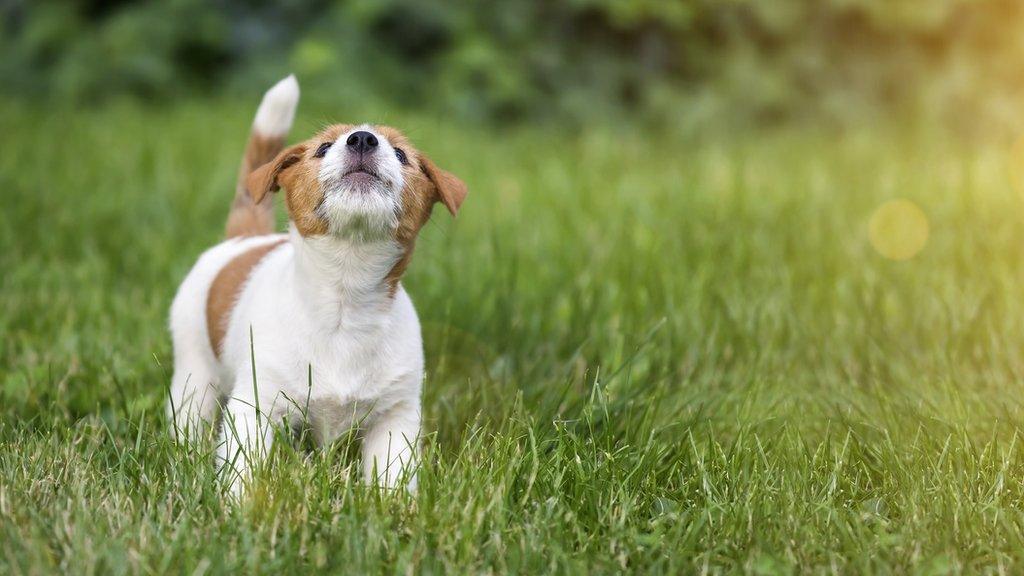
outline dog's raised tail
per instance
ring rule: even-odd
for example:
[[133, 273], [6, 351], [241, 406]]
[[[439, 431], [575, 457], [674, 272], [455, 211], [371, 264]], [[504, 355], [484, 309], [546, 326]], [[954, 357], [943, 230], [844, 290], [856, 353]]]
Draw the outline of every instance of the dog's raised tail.
[[299, 98], [299, 87], [294, 75], [290, 75], [266, 91], [257, 111], [240, 168], [235, 195], [226, 224], [226, 238], [274, 233], [275, 225], [273, 198], [267, 194], [260, 203], [255, 203], [245, 187], [246, 177], [258, 167], [270, 161], [284, 148], [285, 140], [292, 125]]

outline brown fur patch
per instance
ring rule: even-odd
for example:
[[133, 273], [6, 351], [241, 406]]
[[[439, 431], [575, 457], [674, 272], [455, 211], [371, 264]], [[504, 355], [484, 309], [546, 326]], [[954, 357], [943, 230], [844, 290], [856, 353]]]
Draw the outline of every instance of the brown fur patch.
[[444, 202], [454, 216], [466, 194], [465, 185], [453, 175], [437, 168], [431, 160], [414, 148], [405, 136], [399, 130], [386, 126], [374, 126], [375, 130], [387, 139], [394, 147], [404, 149], [410, 164], [404, 168], [405, 187], [402, 192], [403, 211], [393, 238], [404, 248], [402, 256], [385, 278], [390, 294], [394, 295], [397, 289], [398, 283], [411, 261], [416, 239], [421, 229], [429, 220], [434, 204], [439, 201]]
[[300, 161], [282, 177], [281, 184], [285, 189], [285, 199], [291, 219], [302, 236], [312, 236], [326, 234], [328, 229], [328, 223], [315, 212], [322, 201], [324, 194], [319, 181], [320, 161], [313, 156], [320, 144], [327, 142], [335, 142], [340, 135], [352, 129], [350, 125], [333, 125], [322, 131], [306, 142], [306, 152]]
[[215, 356], [219, 357], [230, 317], [240, 295], [244, 284], [257, 264], [273, 250], [287, 241], [283, 239], [265, 245], [254, 247], [240, 254], [227, 263], [218, 273], [210, 287], [206, 307], [206, 315], [209, 340]]
[[411, 261], [416, 239], [420, 230], [429, 220], [433, 206], [438, 199], [436, 187], [423, 169], [421, 155], [398, 130], [383, 126], [375, 126], [376, 130], [390, 141], [394, 147], [402, 148], [410, 162], [404, 169], [405, 186], [402, 192], [402, 214], [393, 238], [403, 247], [403, 254], [384, 279], [392, 296], [396, 292], [398, 283]]
[[255, 170], [273, 159], [284, 146], [284, 137], [268, 137], [253, 132], [247, 144], [239, 170], [235, 196], [228, 217], [224, 233], [227, 238], [268, 234], [273, 232], [275, 225], [272, 199], [262, 198], [257, 202], [247, 191], [246, 178]]

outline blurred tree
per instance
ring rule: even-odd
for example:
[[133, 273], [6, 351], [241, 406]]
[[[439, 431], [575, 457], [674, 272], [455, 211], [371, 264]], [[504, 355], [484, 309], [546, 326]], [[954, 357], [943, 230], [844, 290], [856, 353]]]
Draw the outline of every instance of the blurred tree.
[[556, 117], [581, 119], [620, 112], [678, 122], [700, 115], [737, 117], [762, 122], [804, 116], [855, 119], [882, 110], [924, 110], [964, 126], [1017, 122], [1024, 80], [1024, 3], [1014, 0], [594, 0], [488, 2], [481, 0], [215, 1], [15, 0], [0, 4], [3, 26], [0, 66], [11, 94], [88, 101], [125, 93], [157, 98], [239, 82], [264, 83], [287, 68], [296, 70], [311, 87], [329, 88], [334, 96], [376, 94], [406, 106], [441, 106], [462, 116], [503, 120]]

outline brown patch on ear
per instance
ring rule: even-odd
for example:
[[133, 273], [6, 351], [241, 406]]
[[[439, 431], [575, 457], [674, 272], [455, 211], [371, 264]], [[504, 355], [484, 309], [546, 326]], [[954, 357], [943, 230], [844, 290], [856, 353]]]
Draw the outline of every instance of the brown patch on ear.
[[435, 184], [440, 201], [448, 208], [452, 216], [456, 216], [459, 208], [467, 195], [468, 190], [464, 182], [453, 174], [438, 167], [426, 156], [421, 156], [420, 161], [424, 171], [429, 179]]
[[399, 281], [411, 261], [416, 239], [420, 230], [429, 219], [434, 205], [438, 201], [442, 202], [453, 215], [457, 213], [467, 193], [467, 188], [461, 180], [452, 174], [436, 166], [429, 158], [417, 151], [401, 132], [389, 126], [374, 126], [378, 133], [388, 139], [392, 146], [403, 149], [411, 164], [403, 169], [405, 183], [402, 193], [402, 214], [397, 228], [394, 234], [394, 239], [403, 249], [402, 255], [386, 276], [385, 281], [392, 296], [396, 293]]
[[314, 139], [295, 145], [281, 152], [271, 161], [252, 172], [246, 180], [246, 186], [255, 202], [259, 202], [270, 192], [274, 192], [283, 187], [286, 191], [285, 199], [291, 221], [295, 224], [297, 229], [304, 236], [319, 235], [327, 233], [327, 223], [315, 213], [316, 209], [322, 199], [322, 194], [317, 176], [318, 164], [305, 157], [308, 147], [320, 138]]
[[317, 209], [323, 199], [323, 193], [318, 176], [319, 163], [311, 161], [301, 161], [280, 179], [282, 185], [286, 190], [285, 199], [290, 218], [301, 235], [305, 237], [327, 234], [328, 230], [327, 222], [317, 213]]
[[[421, 154], [417, 154], [420, 169], [412, 168], [405, 172], [406, 183], [403, 192], [403, 209], [399, 225], [395, 233], [395, 239], [404, 249], [401, 257], [385, 278], [392, 296], [395, 294], [399, 281], [411, 261], [416, 239], [419, 232], [429, 219], [434, 205], [438, 201], [442, 202], [452, 214], [456, 214], [467, 193], [466, 185], [452, 174], [439, 168], [430, 160]], [[392, 134], [385, 132], [385, 136], [408, 147], [406, 141], [396, 132]]]
[[279, 179], [282, 172], [300, 160], [305, 148], [305, 144], [297, 144], [282, 151], [272, 160], [251, 172], [246, 178], [246, 187], [254, 203], [259, 204], [268, 193], [275, 192], [280, 189]]
[[246, 188], [246, 180], [251, 173], [259, 167], [271, 161], [284, 147], [284, 136], [265, 136], [254, 131], [249, 138], [240, 168], [236, 186], [235, 196], [230, 209], [225, 228], [225, 237], [230, 238], [241, 236], [251, 236], [272, 233], [275, 227], [273, 202], [264, 196], [261, 202], [256, 202]]
[[240, 254], [227, 263], [217, 274], [210, 288], [206, 305], [206, 317], [209, 340], [215, 356], [219, 357], [231, 314], [242, 291], [244, 284], [257, 264], [268, 254], [287, 240], [282, 240], [264, 245], [258, 246]]
[[434, 204], [437, 200], [435, 189], [436, 187], [423, 171], [416, 170], [409, 170], [406, 174], [406, 182], [402, 195], [403, 210], [397, 229], [394, 234], [395, 241], [403, 247], [403, 253], [398, 262], [394, 265], [385, 278], [385, 282], [389, 288], [390, 295], [394, 296], [400, 279], [410, 262], [418, 233], [429, 219]]

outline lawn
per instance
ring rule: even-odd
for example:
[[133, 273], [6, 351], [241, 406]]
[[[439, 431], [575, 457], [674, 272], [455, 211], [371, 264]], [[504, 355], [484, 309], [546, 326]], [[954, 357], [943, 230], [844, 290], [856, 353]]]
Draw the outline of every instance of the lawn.
[[[417, 495], [379, 492], [360, 483], [356, 451], [346, 444], [315, 451], [303, 440], [280, 444], [256, 491], [239, 507], [224, 501], [208, 450], [187, 451], [171, 443], [163, 412], [172, 361], [166, 314], [176, 287], [201, 250], [219, 240], [254, 102], [212, 100], [156, 108], [121, 103], [90, 111], [46, 110], [21, 103], [0, 103], [0, 456], [0, 573], [393, 573], [584, 572], [991, 572], [1024, 572], [1024, 344], [1024, 215], [1006, 150], [924, 131], [870, 128], [841, 134], [796, 130], [683, 138], [612, 125], [579, 129], [458, 127], [437, 116], [319, 107], [301, 108], [295, 138], [330, 120], [374, 119], [402, 126], [436, 161], [466, 179], [471, 193], [457, 220], [436, 209], [405, 282], [423, 321], [427, 363], [424, 403], [426, 456]], [[906, 261], [890, 260], [870, 241], [869, 222], [882, 204], [899, 197], [916, 203], [930, 224], [926, 246]]]

